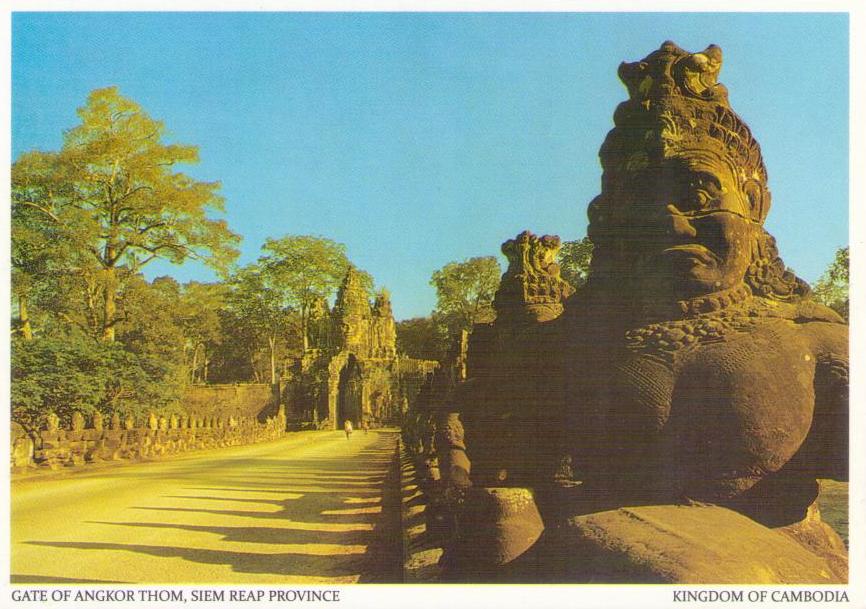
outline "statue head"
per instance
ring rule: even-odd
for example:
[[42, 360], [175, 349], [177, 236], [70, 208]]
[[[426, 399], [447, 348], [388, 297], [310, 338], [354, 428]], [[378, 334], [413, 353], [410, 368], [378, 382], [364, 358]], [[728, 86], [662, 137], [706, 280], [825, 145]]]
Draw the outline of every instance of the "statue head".
[[501, 250], [508, 260], [509, 264], [496, 292], [493, 304], [497, 314], [498, 323], [518, 324], [522, 321], [546, 321], [557, 318], [563, 311], [563, 301], [574, 292], [574, 288], [561, 278], [559, 265], [555, 262], [562, 245], [559, 237], [554, 235], [537, 236], [528, 231], [524, 231], [515, 238], [502, 243]]
[[589, 206], [589, 235], [595, 246], [592, 271], [595, 282], [638, 292], [655, 299], [684, 300], [747, 285], [761, 295], [784, 299], [805, 293], [808, 288], [784, 267], [776, 252], [774, 240], [762, 229], [771, 201], [761, 149], [744, 122], [730, 108], [725, 87], [716, 81], [722, 64], [722, 50], [713, 44], [701, 53], [689, 53], [668, 41], [640, 62], [620, 64], [619, 74], [631, 97], [617, 108], [614, 116], [615, 128], [610, 131], [599, 153], [603, 167], [602, 192]]

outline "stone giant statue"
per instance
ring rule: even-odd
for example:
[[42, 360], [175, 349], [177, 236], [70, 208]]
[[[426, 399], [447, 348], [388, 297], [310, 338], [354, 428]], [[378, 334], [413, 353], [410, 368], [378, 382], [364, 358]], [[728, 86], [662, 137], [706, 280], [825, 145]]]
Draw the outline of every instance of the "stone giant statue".
[[[808, 286], [785, 267], [771, 235], [763, 227], [772, 202], [760, 148], [744, 121], [730, 108], [726, 88], [717, 81], [723, 58], [717, 46], [692, 54], [668, 41], [640, 62], [622, 64], [618, 72], [630, 95], [615, 111], [614, 124], [599, 152], [603, 169], [601, 194], [589, 204], [589, 235], [594, 247], [589, 283], [571, 296], [554, 261], [559, 239], [523, 234], [502, 246], [511, 263], [496, 299], [498, 320], [473, 332], [468, 359], [468, 380], [458, 389], [453, 412], [440, 415], [440, 444], [446, 484], [458, 489], [463, 512], [455, 555], [491, 542], [502, 564], [555, 536], [575, 535], [575, 516], [622, 506], [713, 504], [766, 528], [790, 527], [814, 518], [819, 478], [848, 479], [848, 327], [835, 312], [811, 300]], [[844, 551], [836, 539], [816, 541], [812, 526], [812, 545], [830, 545], [838, 564]]]

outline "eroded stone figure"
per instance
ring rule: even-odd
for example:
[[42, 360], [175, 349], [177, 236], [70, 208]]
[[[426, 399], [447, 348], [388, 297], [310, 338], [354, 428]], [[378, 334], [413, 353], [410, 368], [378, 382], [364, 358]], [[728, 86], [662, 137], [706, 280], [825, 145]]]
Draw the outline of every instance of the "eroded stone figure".
[[[469, 357], [470, 377], [458, 400], [475, 487], [531, 487], [549, 533], [554, 522], [564, 536], [572, 516], [612, 507], [706, 502], [729, 508], [768, 528], [792, 525], [814, 514], [818, 478], [848, 479], [848, 327], [835, 312], [810, 300], [808, 285], [787, 270], [763, 225], [770, 208], [770, 194], [760, 148], [744, 122], [730, 109], [726, 89], [716, 81], [723, 60], [718, 46], [693, 55], [668, 42], [640, 62], [621, 64], [619, 74], [630, 94], [614, 113], [615, 126], [601, 147], [602, 191], [589, 205], [589, 235], [595, 247], [588, 285], [566, 301], [562, 315], [517, 327], [513, 308], [489, 327], [477, 328]], [[526, 257], [513, 257], [501, 289], [515, 293], [508, 275], [525, 277]], [[579, 488], [563, 491], [563, 481], [579, 481]]]

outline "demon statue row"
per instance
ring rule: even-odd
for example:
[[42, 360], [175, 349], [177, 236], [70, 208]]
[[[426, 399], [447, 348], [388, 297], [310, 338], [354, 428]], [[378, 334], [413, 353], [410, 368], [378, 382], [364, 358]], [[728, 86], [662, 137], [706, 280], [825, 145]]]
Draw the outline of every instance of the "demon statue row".
[[602, 190], [589, 206], [589, 236], [594, 245], [589, 282], [576, 292], [558, 276], [559, 238], [524, 233], [502, 245], [510, 264], [496, 297], [497, 321], [475, 327], [469, 346], [466, 378], [439, 416], [436, 437], [442, 475], [442, 506], [455, 523], [442, 561], [451, 580], [609, 582], [839, 582], [847, 577], [847, 553], [839, 537], [821, 521], [816, 505], [819, 478], [848, 479], [848, 327], [835, 312], [810, 300], [808, 286], [787, 269], [764, 225], [771, 199], [760, 148], [742, 119], [730, 109], [726, 88], [717, 82], [723, 55], [716, 45], [693, 55], [668, 42], [640, 62], [622, 64], [618, 72], [630, 95], [615, 111], [614, 123], [601, 148]]

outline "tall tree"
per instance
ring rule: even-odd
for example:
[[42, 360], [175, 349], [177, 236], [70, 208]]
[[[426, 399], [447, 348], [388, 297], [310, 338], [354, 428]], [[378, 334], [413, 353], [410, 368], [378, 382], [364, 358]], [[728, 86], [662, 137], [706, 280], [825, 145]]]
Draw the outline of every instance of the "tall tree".
[[445, 355], [449, 347], [448, 340], [448, 330], [436, 314], [425, 317], [418, 317], [400, 321], [396, 323], [396, 336], [397, 348], [400, 353], [411, 358], [433, 360], [441, 360]]
[[849, 247], [837, 249], [834, 260], [815, 285], [813, 292], [816, 300], [832, 308], [847, 320], [849, 316]]
[[593, 249], [593, 245], [587, 236], [582, 239], [563, 242], [557, 257], [557, 262], [560, 267], [561, 277], [574, 288], [580, 288], [585, 284], [588, 278]]
[[17, 329], [25, 340], [33, 339], [30, 308], [33, 303], [58, 315], [66, 308], [62, 296], [67, 296], [70, 277], [82, 277], [87, 270], [87, 262], [81, 254], [83, 250], [82, 243], [76, 240], [82, 232], [81, 214], [69, 204], [73, 192], [59, 154], [33, 151], [22, 155], [11, 169], [11, 238], [12, 294], [18, 309]]
[[180, 285], [171, 277], [159, 277], [150, 282], [139, 274], [127, 279], [118, 294], [118, 303], [115, 345], [121, 345], [126, 350], [135, 355], [139, 364], [149, 377], [168, 386], [179, 388], [186, 384], [186, 370], [184, 356], [184, 332], [177, 315], [181, 307]]
[[223, 338], [220, 315], [220, 310], [224, 308], [227, 290], [225, 284], [213, 283], [189, 282], [181, 287], [178, 310], [175, 315], [185, 337], [184, 349], [188, 356], [189, 377], [191, 382], [207, 382], [209, 366], [214, 348], [221, 343]]
[[[339, 286], [347, 271], [349, 264], [344, 245], [323, 237], [305, 236], [287, 236], [277, 239], [268, 239], [262, 248], [267, 254], [258, 260], [265, 278], [272, 288], [279, 291], [284, 305], [295, 309], [300, 317], [300, 329], [304, 352], [309, 348], [309, 335], [310, 315], [317, 302], [330, 297]], [[372, 278], [369, 282], [372, 289]]]
[[198, 149], [193, 146], [163, 143], [164, 123], [150, 118], [137, 103], [120, 95], [116, 87], [94, 90], [78, 113], [81, 123], [65, 133], [62, 151], [50, 157], [50, 170], [26, 157], [15, 163], [20, 182], [29, 184], [30, 194], [46, 193], [50, 198], [24, 201], [24, 197], [13, 197], [13, 204], [38, 208], [57, 224], [64, 224], [67, 217], [76, 220], [69, 228], [80, 251], [97, 270], [89, 285], [97, 294], [92, 304], [102, 339], [111, 342], [115, 337], [115, 326], [120, 320], [117, 313], [117, 297], [125, 280], [135, 275], [152, 260], [162, 258], [178, 264], [188, 259], [199, 259], [217, 269], [223, 269], [237, 256], [236, 245], [240, 238], [230, 231], [225, 221], [208, 217], [209, 212], [223, 210], [223, 199], [217, 194], [218, 182], [200, 182], [183, 173], [174, 171], [176, 165], [198, 162]]
[[[270, 369], [270, 380], [273, 385], [277, 382], [277, 359], [278, 341], [292, 332], [295, 317], [291, 308], [286, 305], [284, 295], [273, 283], [267, 271], [259, 264], [250, 264], [237, 271], [230, 279], [230, 291], [228, 297], [228, 305], [234, 313], [235, 323], [242, 325], [248, 330], [247, 335], [266, 342], [268, 346]], [[254, 357], [255, 348], [248, 351]]]
[[436, 288], [437, 296], [436, 312], [448, 319], [448, 326], [452, 335], [462, 329], [470, 330], [474, 324], [485, 319], [492, 319], [493, 313], [492, 303], [501, 278], [501, 269], [495, 256], [469, 258], [462, 262], [451, 262], [433, 273], [430, 283]]

